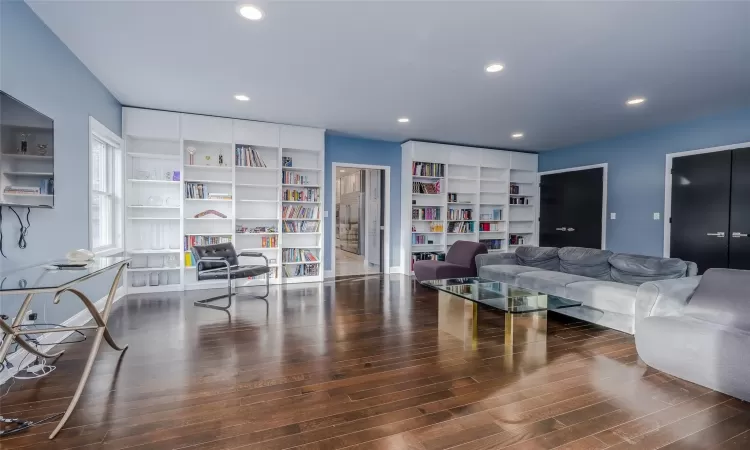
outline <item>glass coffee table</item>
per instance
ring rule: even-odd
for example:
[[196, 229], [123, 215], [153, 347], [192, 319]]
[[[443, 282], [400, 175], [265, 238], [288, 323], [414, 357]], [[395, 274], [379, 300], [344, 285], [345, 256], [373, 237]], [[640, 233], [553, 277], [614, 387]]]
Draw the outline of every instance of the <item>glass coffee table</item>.
[[439, 329], [475, 346], [477, 342], [480, 305], [505, 312], [505, 345], [513, 345], [517, 334], [522, 331], [526, 339], [546, 339], [547, 321], [547, 312], [561, 309], [582, 306], [580, 302], [478, 277], [454, 278], [425, 281], [421, 284], [439, 291]]

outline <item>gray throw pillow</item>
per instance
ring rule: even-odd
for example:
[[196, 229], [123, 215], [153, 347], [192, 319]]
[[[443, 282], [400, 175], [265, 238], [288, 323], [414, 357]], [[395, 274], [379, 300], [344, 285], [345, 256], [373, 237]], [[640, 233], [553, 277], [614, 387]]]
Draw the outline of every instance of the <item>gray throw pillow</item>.
[[609, 262], [611, 266], [611, 276], [614, 281], [632, 285], [638, 286], [646, 282], [659, 280], [681, 278], [686, 276], [687, 264], [680, 259], [655, 257], [640, 255], [635, 255], [616, 253], [609, 258]]
[[596, 249], [577, 247], [564, 247], [559, 250], [558, 254], [560, 261], [560, 272], [583, 276], [605, 281], [611, 281], [609, 258], [613, 255], [612, 251]]
[[750, 271], [727, 269], [709, 269], [705, 273], [684, 310], [684, 315], [709, 322], [745, 331], [750, 333], [750, 298], [748, 298], [748, 287], [750, 283]]
[[558, 248], [554, 247], [541, 247], [521, 246], [516, 249], [516, 255], [517, 265], [534, 267], [546, 270], [559, 271], [560, 265], [558, 254]]

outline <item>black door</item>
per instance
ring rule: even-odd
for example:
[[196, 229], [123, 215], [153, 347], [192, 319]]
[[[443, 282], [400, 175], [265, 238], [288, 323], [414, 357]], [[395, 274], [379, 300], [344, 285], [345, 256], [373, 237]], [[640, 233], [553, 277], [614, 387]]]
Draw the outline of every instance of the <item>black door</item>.
[[729, 236], [729, 267], [735, 269], [750, 270], [750, 149], [732, 150], [732, 175], [731, 202]]
[[728, 266], [729, 243], [729, 231], [732, 152], [726, 151], [674, 158], [672, 168], [672, 191], [670, 256], [697, 263], [700, 274], [709, 268], [724, 268]]
[[555, 174], [546, 175], [540, 176], [540, 182], [539, 245], [545, 247], [561, 247], [564, 245], [560, 245], [564, 240], [566, 228], [564, 224], [563, 186], [565, 185], [568, 172]]
[[540, 189], [540, 246], [562, 247], [573, 246], [592, 248], [601, 248], [602, 235], [603, 178], [603, 168], [589, 169], [541, 176]]

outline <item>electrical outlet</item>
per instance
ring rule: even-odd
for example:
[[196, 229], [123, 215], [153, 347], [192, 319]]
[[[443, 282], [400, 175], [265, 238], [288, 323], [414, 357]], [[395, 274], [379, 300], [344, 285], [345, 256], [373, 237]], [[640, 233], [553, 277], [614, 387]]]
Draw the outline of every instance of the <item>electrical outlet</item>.
[[654, 212], [653, 215], [653, 219], [656, 220], [660, 220], [660, 213], [658, 212]]
[[32, 325], [36, 321], [36, 317], [37, 315], [30, 310], [27, 313], [26, 319], [22, 321], [22, 325]]
[[610, 213], [610, 218], [611, 220], [615, 220], [616, 218], [616, 214], [617, 213], [614, 212]]

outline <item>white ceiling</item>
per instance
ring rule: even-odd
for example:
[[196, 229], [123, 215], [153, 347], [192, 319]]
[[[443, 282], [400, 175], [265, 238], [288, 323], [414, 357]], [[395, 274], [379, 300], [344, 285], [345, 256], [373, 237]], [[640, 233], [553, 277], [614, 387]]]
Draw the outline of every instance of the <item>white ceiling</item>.
[[[32, 8], [124, 105], [253, 119], [318, 127], [349, 134], [392, 140], [420, 139], [494, 147], [539, 150], [556, 148], [750, 105], [750, 2], [602, 2], [327, 1], [272, 1], [263, 5], [266, 16], [261, 22], [249, 22], [235, 13], [235, 3], [223, 1], [28, 1]], [[500, 61], [507, 69], [493, 76], [484, 73], [485, 64]], [[624, 107], [625, 100], [638, 94], [649, 98], [641, 107]], [[237, 102], [232, 95], [242, 92], [252, 97], [250, 102]], [[516, 130], [526, 134], [519, 142], [509, 137]], [[401, 115], [412, 119], [405, 126], [395, 121]]]

